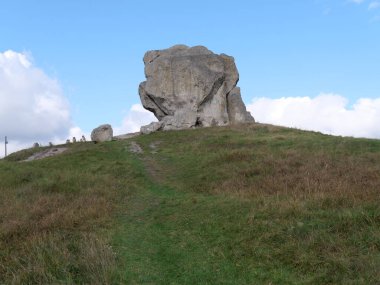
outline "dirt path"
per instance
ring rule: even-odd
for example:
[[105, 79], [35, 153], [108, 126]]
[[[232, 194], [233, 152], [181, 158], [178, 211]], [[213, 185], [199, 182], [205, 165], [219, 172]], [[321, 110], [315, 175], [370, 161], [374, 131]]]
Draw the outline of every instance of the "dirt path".
[[129, 150], [133, 153], [140, 154], [144, 153], [143, 149], [142, 148], [137, 142], [133, 141], [132, 141], [129, 146]]
[[149, 175], [154, 182], [160, 184], [167, 182], [168, 175], [167, 170], [163, 168], [157, 160], [160, 158], [156, 155], [159, 149], [159, 145], [163, 142], [159, 141], [156, 141], [149, 144], [149, 150], [143, 149], [143, 147], [135, 141], [132, 141], [129, 146], [129, 150], [133, 153], [142, 155], [141, 159]]

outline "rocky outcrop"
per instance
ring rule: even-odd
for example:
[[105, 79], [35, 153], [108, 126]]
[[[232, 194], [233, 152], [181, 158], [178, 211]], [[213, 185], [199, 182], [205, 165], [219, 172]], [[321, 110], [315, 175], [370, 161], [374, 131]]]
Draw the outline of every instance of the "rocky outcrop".
[[162, 122], [153, 122], [148, 125], [144, 126], [141, 127], [140, 132], [143, 134], [149, 134], [158, 130], [162, 127]]
[[152, 112], [158, 118], [159, 123], [149, 125], [141, 128], [142, 133], [149, 133], [160, 129], [165, 130], [173, 130], [197, 127], [222, 126], [231, 123], [239, 123], [252, 122], [253, 118], [246, 110], [240, 95], [239, 89], [235, 88], [239, 79], [239, 75], [233, 58], [224, 54], [216, 55], [205, 47], [201, 46], [189, 47], [182, 45], [178, 45], [167, 49], [146, 52], [144, 59], [146, 80], [139, 85], [139, 94], [144, 108]]
[[91, 140], [95, 142], [99, 142], [112, 141], [113, 135], [113, 130], [110, 124], [104, 124], [94, 129], [91, 133]]
[[246, 109], [246, 107], [242, 100], [241, 96], [240, 89], [239, 87], [235, 87], [227, 96], [228, 115], [229, 117], [230, 124], [249, 123], [249, 122], [254, 123], [255, 121], [253, 117], [251, 115]]

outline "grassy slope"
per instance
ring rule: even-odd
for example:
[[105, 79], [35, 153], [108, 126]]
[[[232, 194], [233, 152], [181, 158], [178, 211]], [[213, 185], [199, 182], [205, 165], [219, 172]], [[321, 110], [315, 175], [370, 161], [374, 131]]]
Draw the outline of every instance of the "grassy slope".
[[[269, 126], [256, 125], [240, 127], [205, 129], [159, 133], [123, 141], [94, 145], [89, 143], [72, 145], [68, 153], [57, 157], [26, 163], [0, 161], [0, 283], [59, 283], [196, 284], [376, 284], [380, 279], [380, 195], [380, 141], [332, 137], [319, 134]], [[137, 142], [144, 150], [144, 154], [135, 154], [128, 151], [131, 140]]]

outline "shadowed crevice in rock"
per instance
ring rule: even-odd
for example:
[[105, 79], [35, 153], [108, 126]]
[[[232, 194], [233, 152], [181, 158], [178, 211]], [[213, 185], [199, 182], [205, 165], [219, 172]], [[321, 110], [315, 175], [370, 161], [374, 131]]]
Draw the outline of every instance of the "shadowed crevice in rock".
[[145, 73], [147, 80], [141, 83], [139, 87], [139, 95], [144, 108], [154, 113], [160, 122], [142, 127], [141, 132], [146, 133], [159, 130], [172, 130], [198, 127], [221, 126], [229, 124], [254, 122], [253, 118], [246, 109], [240, 94], [240, 89], [236, 89], [236, 85], [239, 79], [239, 75], [233, 57], [224, 54], [216, 55], [205, 47], [201, 46], [189, 47], [181, 44], [168, 49], [149, 51], [144, 55]]
[[154, 113], [155, 116], [160, 120], [163, 118], [167, 115], [168, 115], [165, 111], [161, 109], [160, 104], [158, 104], [154, 101], [152, 97], [147, 94], [145, 90], [146, 81], [140, 83], [139, 89], [139, 93], [141, 101], [145, 109], [146, 109]]
[[225, 78], [224, 77], [215, 81], [212, 88], [210, 92], [199, 104], [200, 109], [205, 103], [211, 101], [214, 96], [219, 90], [222, 86], [224, 82]]

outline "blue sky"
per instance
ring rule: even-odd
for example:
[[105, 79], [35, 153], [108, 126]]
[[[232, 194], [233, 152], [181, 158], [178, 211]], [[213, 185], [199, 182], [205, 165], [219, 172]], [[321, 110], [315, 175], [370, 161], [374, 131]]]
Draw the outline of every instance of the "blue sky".
[[70, 121], [87, 133], [93, 128], [102, 123], [120, 124], [130, 111], [133, 104], [139, 103], [138, 86], [144, 77], [142, 57], [147, 50], [166, 48], [179, 43], [189, 45], [204, 45], [216, 53], [224, 53], [234, 56], [240, 75], [240, 84], [244, 101], [248, 104], [259, 98], [275, 99], [283, 97], [315, 97], [321, 94], [338, 94], [346, 99], [348, 109], [362, 98], [376, 99], [380, 97], [380, 2], [365, 0], [292, 0], [216, 1], [212, 0], [176, 1], [163, 0], [159, 1], [115, 0], [105, 1], [75, 0], [47, 1], [14, 0], [2, 2], [0, 6], [0, 53], [9, 50], [27, 55], [32, 64], [50, 78], [57, 80], [70, 106]]

